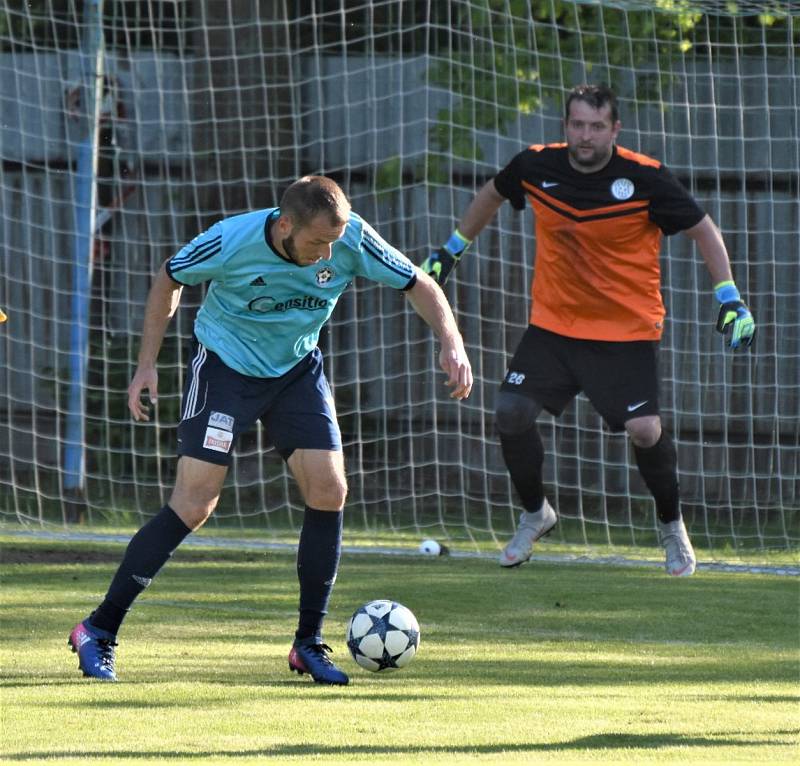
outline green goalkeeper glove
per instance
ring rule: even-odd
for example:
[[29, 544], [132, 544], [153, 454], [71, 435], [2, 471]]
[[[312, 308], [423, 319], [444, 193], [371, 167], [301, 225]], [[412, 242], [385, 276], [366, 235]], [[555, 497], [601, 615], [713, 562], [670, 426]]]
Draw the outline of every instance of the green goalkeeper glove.
[[716, 326], [718, 332], [725, 334], [730, 330], [731, 335], [729, 344], [731, 348], [736, 348], [742, 345], [750, 346], [753, 340], [755, 329], [755, 324], [752, 314], [741, 298], [740, 294], [733, 281], [728, 280], [717, 284], [714, 288], [716, 297], [721, 305]]
[[443, 285], [460, 258], [471, 242], [456, 229], [445, 244], [440, 248], [434, 251], [421, 265], [422, 270], [433, 278], [439, 285]]

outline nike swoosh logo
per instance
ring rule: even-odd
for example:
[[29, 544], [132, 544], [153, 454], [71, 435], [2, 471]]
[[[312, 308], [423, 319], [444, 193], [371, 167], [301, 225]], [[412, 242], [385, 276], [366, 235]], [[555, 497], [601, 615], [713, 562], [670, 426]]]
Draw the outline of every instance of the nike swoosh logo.
[[559, 182], [554, 182], [544, 181], [540, 184], [542, 188], [548, 188], [553, 187], [559, 185]]
[[648, 401], [649, 400], [646, 400], [630, 405], [627, 406], [627, 410], [628, 412], [632, 412], [640, 408], [645, 405]]

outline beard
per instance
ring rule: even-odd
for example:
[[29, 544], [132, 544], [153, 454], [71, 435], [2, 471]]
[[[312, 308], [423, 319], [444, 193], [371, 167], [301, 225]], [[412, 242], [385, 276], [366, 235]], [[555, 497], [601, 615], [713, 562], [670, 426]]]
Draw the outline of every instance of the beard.
[[288, 258], [297, 264], [298, 264], [296, 247], [295, 247], [293, 235], [290, 235], [281, 241], [281, 246]]
[[577, 146], [576, 147], [568, 146], [569, 154], [574, 163], [583, 167], [592, 167], [604, 165], [611, 158], [611, 152], [610, 148], [602, 151], [593, 147], [590, 155], [578, 153], [581, 151], [581, 147]]

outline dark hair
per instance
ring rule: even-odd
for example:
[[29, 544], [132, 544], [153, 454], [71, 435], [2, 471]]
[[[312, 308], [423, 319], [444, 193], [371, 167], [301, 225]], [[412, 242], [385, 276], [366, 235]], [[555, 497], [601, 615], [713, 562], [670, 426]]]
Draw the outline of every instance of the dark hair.
[[571, 103], [576, 100], [585, 102], [594, 109], [598, 110], [607, 104], [610, 106], [611, 117], [612, 123], [616, 123], [619, 118], [619, 114], [616, 94], [610, 87], [604, 84], [595, 85], [591, 84], [581, 84], [572, 88], [567, 98], [565, 108], [565, 119], [569, 119]]
[[320, 214], [327, 214], [332, 226], [347, 224], [350, 212], [350, 203], [346, 195], [336, 182], [326, 176], [305, 176], [292, 183], [284, 192], [279, 203], [281, 214], [291, 217], [294, 228], [301, 228], [308, 225]]

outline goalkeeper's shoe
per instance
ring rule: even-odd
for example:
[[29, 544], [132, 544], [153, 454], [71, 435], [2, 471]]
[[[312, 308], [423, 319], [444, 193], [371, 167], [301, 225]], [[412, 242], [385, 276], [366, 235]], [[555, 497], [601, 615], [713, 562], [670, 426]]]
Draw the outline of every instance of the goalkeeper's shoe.
[[335, 685], [346, 685], [350, 682], [348, 676], [333, 664], [327, 653], [333, 651], [330, 647], [322, 642], [316, 637], [312, 637], [295, 641], [289, 654], [288, 661], [290, 670], [301, 675], [308, 672], [316, 683]]
[[520, 521], [515, 534], [500, 555], [499, 562], [501, 566], [509, 568], [518, 566], [530, 559], [534, 543], [553, 529], [557, 522], [557, 515], [545, 498], [541, 510], [533, 513], [525, 511], [520, 515]]
[[68, 638], [68, 644], [74, 653], [78, 653], [79, 667], [84, 676], [107, 681], [117, 681], [115, 670], [115, 648], [117, 644], [115, 635], [95, 627], [84, 620], [73, 629]]
[[659, 539], [665, 550], [666, 556], [665, 568], [668, 573], [673, 576], [690, 576], [695, 572], [696, 560], [692, 545], [689, 539], [683, 520], [678, 520], [666, 523], [658, 522]]

